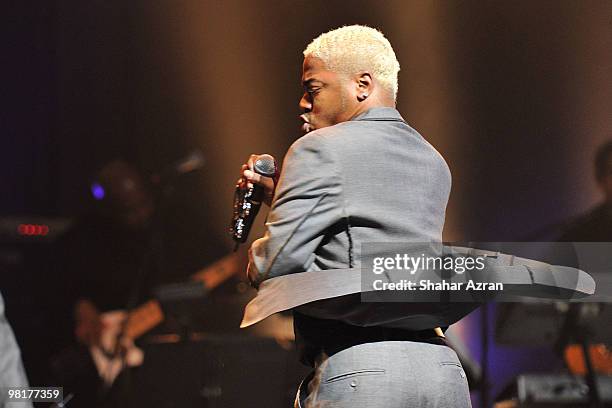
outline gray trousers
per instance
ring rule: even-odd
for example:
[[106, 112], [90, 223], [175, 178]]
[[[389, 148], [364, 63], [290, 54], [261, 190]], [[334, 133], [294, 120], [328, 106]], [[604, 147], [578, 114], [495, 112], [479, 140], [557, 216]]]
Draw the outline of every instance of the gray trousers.
[[301, 385], [295, 403], [295, 408], [379, 408], [436, 407], [451, 407], [456, 408], [471, 407], [470, 398], [466, 376], [455, 352], [446, 346], [418, 342], [400, 341], [383, 341], [385, 342], [367, 343], [351, 347], [322, 360], [311, 374]]

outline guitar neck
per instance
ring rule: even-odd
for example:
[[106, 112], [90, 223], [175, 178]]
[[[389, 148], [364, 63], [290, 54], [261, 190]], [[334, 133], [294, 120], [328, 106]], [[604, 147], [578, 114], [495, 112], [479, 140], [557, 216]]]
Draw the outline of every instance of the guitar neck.
[[125, 330], [125, 334], [127, 338], [136, 339], [163, 321], [164, 317], [161, 306], [157, 300], [151, 300], [131, 311], [128, 317]]
[[[192, 275], [190, 279], [202, 282], [208, 291], [212, 290], [220, 285], [232, 276], [238, 273], [246, 270], [246, 255], [242, 252], [236, 252], [222, 258]], [[151, 300], [131, 311], [128, 317], [125, 329], [125, 334], [127, 338], [135, 339], [141, 336], [163, 321], [164, 317], [160, 303], [156, 300]]]
[[202, 269], [191, 276], [191, 280], [201, 281], [208, 291], [212, 290], [220, 285], [228, 279], [240, 272], [246, 271], [246, 255], [244, 251], [231, 253], [210, 265]]

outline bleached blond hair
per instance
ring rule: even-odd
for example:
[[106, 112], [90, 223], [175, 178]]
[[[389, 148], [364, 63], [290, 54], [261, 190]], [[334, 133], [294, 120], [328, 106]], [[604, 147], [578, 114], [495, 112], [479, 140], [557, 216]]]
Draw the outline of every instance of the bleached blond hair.
[[400, 67], [392, 46], [383, 33], [373, 28], [361, 25], [352, 25], [338, 28], [322, 34], [313, 40], [303, 52], [305, 57], [310, 56], [321, 59], [330, 71], [351, 75], [363, 71], [367, 71], [386, 89], [396, 98], [398, 90], [398, 74]]

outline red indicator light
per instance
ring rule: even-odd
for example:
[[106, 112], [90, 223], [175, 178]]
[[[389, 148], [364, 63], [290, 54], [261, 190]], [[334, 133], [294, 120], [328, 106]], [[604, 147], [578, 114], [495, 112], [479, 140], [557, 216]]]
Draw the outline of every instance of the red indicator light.
[[49, 226], [45, 225], [37, 224], [19, 224], [17, 231], [19, 235], [30, 236], [44, 236], [48, 235], [49, 231], [50, 231]]

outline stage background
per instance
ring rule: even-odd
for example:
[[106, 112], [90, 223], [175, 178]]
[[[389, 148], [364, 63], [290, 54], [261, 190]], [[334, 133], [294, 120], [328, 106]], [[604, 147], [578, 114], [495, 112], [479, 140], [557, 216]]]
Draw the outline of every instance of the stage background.
[[[106, 1], [44, 0], [3, 4], [1, 83], [0, 215], [38, 215], [75, 217], [92, 209], [87, 187], [95, 170], [108, 160], [121, 156], [138, 163], [147, 172], [155, 172], [197, 147], [203, 151], [207, 166], [194, 178], [188, 200], [201, 204], [199, 215], [209, 227], [210, 244], [221, 242], [229, 251], [231, 243], [226, 233], [234, 183], [241, 163], [252, 153], [268, 152], [281, 159], [289, 145], [300, 136], [297, 104], [301, 95], [300, 74], [303, 48], [317, 34], [342, 25], [360, 23], [380, 28], [392, 42], [401, 65], [398, 109], [446, 158], [454, 176], [445, 232], [445, 240], [501, 241], [550, 239], [556, 226], [589, 208], [600, 200], [593, 178], [592, 159], [596, 146], [612, 137], [612, 81], [612, 3], [606, 0], [574, 1], [322, 1]], [[493, 393], [517, 372], [537, 367], [539, 351], [492, 349]], [[470, 317], [461, 330], [479, 357], [477, 317]], [[14, 311], [11, 319], [22, 318]]]

